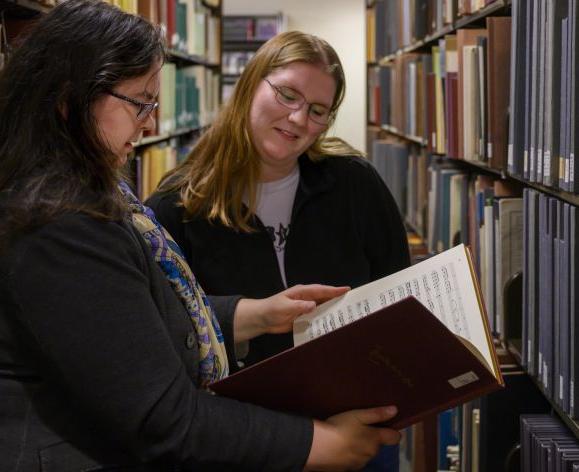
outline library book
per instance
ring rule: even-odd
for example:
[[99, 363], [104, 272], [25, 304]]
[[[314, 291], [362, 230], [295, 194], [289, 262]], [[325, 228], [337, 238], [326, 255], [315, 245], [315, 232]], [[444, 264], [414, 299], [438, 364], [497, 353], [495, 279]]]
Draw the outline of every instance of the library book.
[[281, 411], [322, 419], [348, 410], [393, 405], [397, 406], [398, 414], [385, 425], [400, 430], [426, 417], [494, 391], [504, 386], [480, 289], [469, 249], [462, 244], [399, 272], [352, 290], [340, 297], [320, 305], [313, 312], [296, 318], [293, 329], [294, 347], [240, 371], [209, 386], [217, 394]]

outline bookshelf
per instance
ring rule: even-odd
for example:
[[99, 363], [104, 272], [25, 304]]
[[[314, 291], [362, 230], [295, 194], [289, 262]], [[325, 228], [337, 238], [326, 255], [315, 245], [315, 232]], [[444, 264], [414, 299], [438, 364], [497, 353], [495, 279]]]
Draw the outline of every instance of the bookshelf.
[[[575, 384], [579, 375], [579, 296], [579, 250], [579, 174], [575, 156], [579, 155], [575, 121], [579, 113], [576, 37], [579, 17], [579, 6], [572, 0], [521, 0], [469, 1], [378, 0], [367, 2], [368, 154], [392, 192], [404, 216], [408, 228], [425, 240], [430, 255], [462, 242], [471, 246], [495, 340], [512, 353], [520, 375], [527, 375], [531, 381], [515, 380], [516, 387], [539, 393], [539, 400], [528, 408], [550, 412], [569, 428], [575, 438], [579, 438], [579, 411]], [[457, 413], [461, 427], [479, 425], [471, 431], [481, 449], [471, 452], [474, 442], [460, 440], [463, 464], [483, 464], [484, 432], [493, 416], [484, 411], [493, 400], [484, 399]], [[435, 470], [434, 464], [421, 465], [413, 470]], [[435, 433], [422, 439], [439, 443]], [[435, 467], [446, 467], [442, 460]], [[518, 419], [504, 417], [504, 422]]]
[[223, 15], [223, 22], [222, 75], [223, 81], [222, 96], [223, 102], [230, 96], [237, 80], [243, 71], [246, 64], [263, 44], [274, 36], [286, 30], [287, 26], [286, 17], [279, 13], [274, 15]]

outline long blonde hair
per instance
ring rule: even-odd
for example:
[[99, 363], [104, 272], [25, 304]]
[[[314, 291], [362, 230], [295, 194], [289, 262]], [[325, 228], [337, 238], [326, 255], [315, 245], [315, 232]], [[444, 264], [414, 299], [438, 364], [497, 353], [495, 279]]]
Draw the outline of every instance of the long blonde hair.
[[[245, 68], [230, 99], [223, 107], [215, 121], [199, 140], [186, 160], [166, 176], [158, 190], [162, 192], [180, 191], [181, 201], [188, 215], [201, 215], [211, 220], [215, 220], [228, 227], [247, 232], [253, 231], [249, 223], [256, 206], [256, 191], [260, 168], [260, 160], [249, 134], [249, 112], [255, 92], [262, 79], [277, 69], [299, 61], [322, 66], [336, 81], [336, 91], [331, 109], [332, 117], [328, 127], [332, 124], [337, 110], [343, 100], [345, 92], [345, 79], [343, 69], [337, 53], [327, 42], [315, 36], [295, 31], [279, 34], [263, 45]], [[362, 154], [337, 137], [326, 137], [324, 132], [307, 151], [308, 158], [316, 160], [329, 156]], [[248, 211], [244, 209], [244, 195], [248, 200]]]

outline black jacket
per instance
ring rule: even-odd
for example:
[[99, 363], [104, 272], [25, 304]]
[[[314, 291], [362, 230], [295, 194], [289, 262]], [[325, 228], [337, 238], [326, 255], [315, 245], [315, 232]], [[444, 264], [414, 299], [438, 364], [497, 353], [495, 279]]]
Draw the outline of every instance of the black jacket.
[[[151, 256], [143, 239], [129, 224], [98, 221], [87, 216], [66, 215], [21, 238], [0, 259], [0, 470], [15, 472], [37, 471], [54, 472], [113, 470], [117, 471], [230, 470], [301, 470], [309, 452], [313, 429], [311, 420], [276, 413], [209, 394], [196, 388], [193, 379], [197, 378], [198, 354], [195, 333], [187, 313]], [[237, 299], [228, 298], [219, 307], [221, 326], [231, 349], [232, 315]]]
[[[300, 179], [293, 207], [289, 233], [285, 248], [285, 266], [288, 285], [315, 283], [356, 287], [400, 270], [410, 265], [406, 234], [396, 203], [380, 177], [369, 162], [356, 157], [330, 157], [314, 163], [304, 155], [299, 158]], [[198, 217], [190, 219], [184, 224], [184, 208], [177, 206], [179, 195], [173, 194], [154, 194], [147, 203], [184, 251], [187, 259], [205, 291], [213, 295], [243, 294], [248, 297], [259, 298], [269, 296], [284, 289], [272, 241], [258, 217], [253, 221], [257, 231], [250, 233], [241, 233]], [[247, 363], [254, 363], [292, 346], [291, 334], [278, 335], [265, 335], [251, 341]]]

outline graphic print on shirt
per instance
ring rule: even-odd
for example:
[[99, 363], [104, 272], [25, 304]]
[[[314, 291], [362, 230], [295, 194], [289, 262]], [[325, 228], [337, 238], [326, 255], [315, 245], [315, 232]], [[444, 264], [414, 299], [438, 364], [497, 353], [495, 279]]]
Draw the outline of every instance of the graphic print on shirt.
[[277, 224], [277, 229], [273, 226], [266, 226], [266, 229], [273, 243], [276, 253], [284, 252], [286, 243], [289, 233], [290, 225], [285, 226], [282, 221]]

